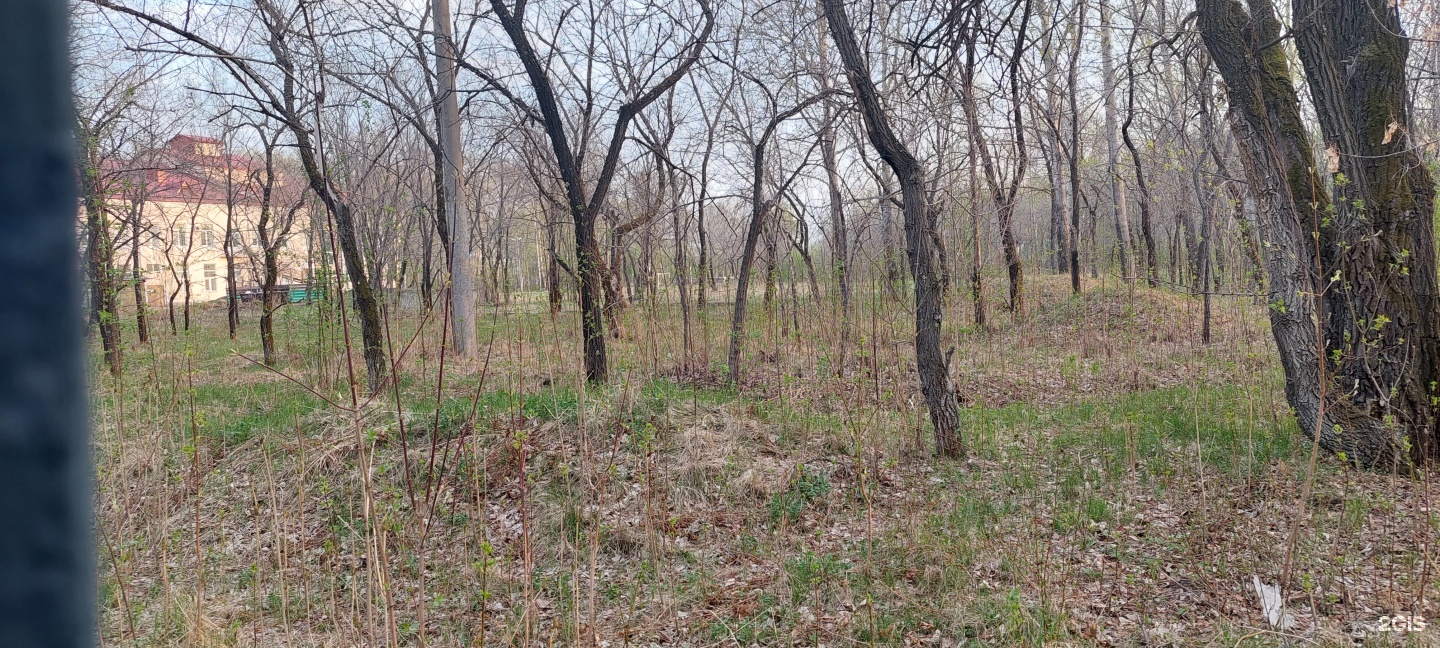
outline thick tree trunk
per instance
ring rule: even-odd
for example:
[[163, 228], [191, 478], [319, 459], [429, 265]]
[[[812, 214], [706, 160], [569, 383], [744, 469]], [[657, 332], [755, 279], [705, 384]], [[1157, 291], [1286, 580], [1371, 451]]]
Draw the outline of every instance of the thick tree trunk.
[[893, 132], [846, 14], [843, 0], [821, 0], [832, 36], [856, 94], [871, 143], [895, 173], [900, 183], [905, 224], [905, 233], [911, 273], [915, 282], [917, 368], [923, 394], [934, 430], [937, 455], [957, 456], [963, 452], [960, 434], [958, 405], [948, 371], [949, 357], [941, 351], [942, 296], [938, 280], [937, 255], [926, 227], [931, 223], [925, 191], [925, 168]]
[[1428, 172], [1410, 147], [1404, 70], [1406, 47], [1394, 6], [1384, 2], [1315, 3], [1295, 1], [1297, 43], [1317, 107], [1338, 199], [1333, 206], [1317, 171], [1283, 49], [1268, 46], [1280, 37], [1280, 25], [1270, 0], [1249, 0], [1249, 11], [1235, 0], [1199, 0], [1199, 23], [1207, 46], [1227, 85], [1246, 170], [1262, 204], [1261, 233], [1267, 245], [1271, 326], [1285, 373], [1287, 398], [1305, 435], [1317, 435], [1320, 446], [1363, 465], [1384, 469], [1403, 469], [1437, 459], [1432, 380], [1437, 366], [1436, 273], [1433, 229], [1434, 189]]
[[584, 359], [587, 382], [602, 383], [608, 379], [608, 363], [605, 333], [604, 311], [601, 299], [605, 289], [603, 285], [601, 253], [595, 233], [595, 217], [593, 213], [588, 215], [582, 213], [576, 216], [575, 229], [575, 243], [577, 255], [577, 269], [580, 297]]
[[[1339, 295], [1326, 301], [1325, 323], [1326, 359], [1340, 358], [1332, 370], [1340, 384], [1353, 385], [1337, 414], [1348, 414], [1347, 429], [1356, 428], [1377, 436], [1402, 437], [1409, 441], [1409, 459], [1419, 464], [1440, 460], [1440, 440], [1437, 435], [1435, 371], [1440, 367], [1440, 309], [1437, 288], [1434, 227], [1435, 189], [1428, 167], [1412, 146], [1406, 61], [1410, 45], [1401, 27], [1396, 3], [1380, 0], [1318, 3], [1314, 0], [1293, 0], [1296, 39], [1328, 154], [1339, 157], [1335, 170], [1331, 170], [1336, 226], [1333, 261], [1341, 276]], [[1395, 440], [1397, 455], [1405, 448]]]

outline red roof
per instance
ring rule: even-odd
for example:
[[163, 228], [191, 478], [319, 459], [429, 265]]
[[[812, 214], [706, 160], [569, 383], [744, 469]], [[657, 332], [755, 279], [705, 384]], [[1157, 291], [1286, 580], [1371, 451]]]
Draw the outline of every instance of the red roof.
[[139, 198], [155, 201], [178, 202], [193, 204], [226, 204], [228, 195], [235, 205], [258, 205], [259, 191], [250, 181], [251, 162], [248, 158], [223, 152], [223, 142], [214, 138], [181, 134], [172, 138], [159, 150], [152, 153], [147, 160], [104, 160], [101, 172], [108, 177], [112, 197], [125, 200]]

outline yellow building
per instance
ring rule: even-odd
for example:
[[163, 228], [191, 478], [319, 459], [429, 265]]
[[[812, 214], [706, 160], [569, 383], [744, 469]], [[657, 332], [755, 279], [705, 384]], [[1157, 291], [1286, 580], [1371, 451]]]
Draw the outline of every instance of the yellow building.
[[[218, 140], [181, 134], [171, 139], [149, 164], [129, 164], [130, 170], [116, 172], [108, 205], [115, 225], [138, 235], [140, 265], [143, 271], [146, 300], [151, 307], [163, 307], [173, 298], [177, 305], [185, 299], [184, 286], [188, 281], [192, 303], [220, 300], [228, 294], [224, 236], [231, 231], [231, 255], [234, 261], [237, 291], [257, 291], [264, 278], [263, 250], [257, 229], [262, 207], [263, 167], [249, 159], [224, 153]], [[305, 184], [294, 177], [280, 175], [271, 190], [269, 230], [273, 239], [287, 220], [292, 224], [278, 252], [278, 284], [305, 284], [312, 268], [308, 245], [310, 220], [304, 205]], [[128, 278], [133, 252], [129, 243], [121, 242], [114, 260]]]

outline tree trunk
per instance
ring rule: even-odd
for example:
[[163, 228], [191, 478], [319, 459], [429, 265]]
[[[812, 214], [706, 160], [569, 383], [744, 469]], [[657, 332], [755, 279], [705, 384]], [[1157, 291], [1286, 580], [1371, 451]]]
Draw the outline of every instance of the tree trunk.
[[1071, 245], [1066, 202], [1066, 193], [1063, 161], [1058, 140], [1048, 127], [1042, 133], [1041, 147], [1050, 186], [1050, 215], [1049, 234], [1052, 260], [1051, 267], [1058, 274], [1068, 274], [1069, 269], [1068, 251]]
[[123, 369], [117, 293], [114, 276], [112, 243], [103, 200], [98, 187], [93, 182], [86, 187], [87, 235], [86, 259], [91, 291], [91, 320], [98, 327], [106, 364], [112, 376], [120, 376]]
[[454, 352], [461, 358], [475, 358], [478, 352], [474, 279], [471, 266], [470, 223], [467, 204], [464, 198], [464, 168], [458, 96], [456, 90], [456, 51], [450, 14], [449, 0], [431, 0], [432, 18], [435, 29], [435, 54], [439, 96], [437, 132], [444, 161], [443, 189], [446, 222], [450, 233], [451, 245], [449, 257], [450, 281], [450, 314]]
[[1267, 46], [1280, 38], [1280, 25], [1270, 0], [1249, 0], [1249, 11], [1235, 0], [1199, 0], [1199, 22], [1205, 42], [1226, 83], [1247, 173], [1262, 203], [1261, 235], [1274, 252], [1267, 254], [1271, 326], [1286, 377], [1286, 394], [1304, 434], [1317, 435], [1320, 446], [1359, 464], [1381, 469], [1403, 469], [1437, 460], [1432, 380], [1437, 366], [1436, 272], [1433, 228], [1434, 188], [1427, 170], [1412, 148], [1406, 104], [1405, 45], [1395, 6], [1385, 2], [1316, 3], [1295, 0], [1297, 44], [1316, 105], [1338, 200], [1332, 204], [1317, 170], [1283, 48]]
[[1070, 178], [1071, 199], [1070, 204], [1071, 210], [1069, 262], [1071, 277], [1072, 293], [1078, 296], [1081, 292], [1079, 250], [1081, 241], [1080, 216], [1082, 199], [1079, 172], [1080, 144], [1078, 98], [1079, 91], [1078, 78], [1081, 46], [1085, 21], [1086, 5], [1085, 0], [1078, 0], [1078, 18], [1074, 26], [1075, 32], [1074, 46], [1069, 63], [1068, 76], [1068, 90], [1070, 114], [1070, 144], [1068, 155]]
[[278, 261], [278, 250], [271, 248], [264, 251], [264, 275], [261, 290], [261, 313], [259, 325], [262, 344], [263, 361], [266, 366], [275, 366], [279, 360], [275, 345], [273, 320], [275, 311], [281, 306], [280, 296], [276, 294], [277, 279], [279, 274]]
[[765, 214], [767, 221], [766, 226], [762, 228], [761, 236], [764, 246], [764, 287], [762, 299], [763, 309], [767, 316], [773, 313], [773, 304], [775, 296], [778, 273], [778, 216], [773, 209]]
[[1311, 0], [1294, 0], [1296, 41], [1328, 152], [1338, 154], [1338, 167], [1331, 171], [1336, 225], [1332, 263], [1341, 274], [1340, 295], [1326, 300], [1325, 325], [1326, 359], [1340, 358], [1332, 370], [1340, 384], [1355, 385], [1352, 392], [1335, 391], [1348, 399], [1336, 413], [1349, 419], [1342, 428], [1389, 439], [1396, 456], [1405, 450], [1402, 437], [1410, 442], [1408, 460], [1423, 465], [1440, 459], [1440, 439], [1437, 434], [1435, 371], [1440, 367], [1440, 321], [1434, 234], [1435, 186], [1428, 167], [1412, 145], [1407, 69], [1409, 42], [1403, 32], [1396, 3], [1379, 0], [1321, 3]]
[[[322, 129], [307, 129], [300, 120], [301, 102], [297, 95], [297, 77], [284, 26], [277, 21], [266, 26], [271, 33], [267, 43], [283, 76], [281, 87], [282, 110], [291, 119], [287, 125], [296, 141], [296, 148], [310, 188], [324, 205], [333, 222], [332, 243], [337, 241], [351, 285], [353, 301], [361, 323], [362, 349], [366, 370], [366, 383], [371, 394], [376, 394], [383, 387], [382, 380], [386, 373], [386, 356], [378, 302], [365, 267], [365, 257], [361, 249], [350, 205], [333, 183], [323, 159], [324, 149], [312, 136], [323, 134]], [[318, 118], [321, 105], [317, 100], [309, 105]], [[345, 300], [342, 290], [336, 300], [343, 306]], [[323, 87], [319, 95], [323, 98]]]
[[[1198, 228], [1193, 215], [1183, 204], [1177, 211], [1176, 218], [1177, 230], [1182, 232], [1183, 252], [1187, 261], [1183, 269], [1188, 275], [1191, 291], [1199, 292], [1200, 265], [1199, 242]], [[1198, 191], [1193, 183], [1183, 183], [1191, 196], [1187, 197], [1184, 204], [1189, 205], [1198, 205], [1201, 198]], [[1192, 175], [1197, 172], [1192, 169]]]
[[[831, 242], [833, 271], [840, 299], [840, 337], [836, 370], [838, 376], [844, 376], [851, 324], [851, 285], [849, 261], [849, 234], [841, 189], [842, 183], [838, 167], [835, 121], [838, 117], [833, 99], [827, 99], [824, 106], [823, 123], [820, 134], [822, 162], [826, 175], [831, 232]], [[834, 88], [828, 52], [829, 40], [824, 19], [817, 23], [818, 35], [818, 55], [822, 89], [829, 90]]]
[[1008, 308], [1017, 320], [1024, 313], [1024, 292], [1023, 263], [1020, 257], [1013, 223], [1019, 188], [1025, 176], [1028, 155], [1025, 149], [1019, 74], [1020, 56], [1023, 52], [1026, 27], [1029, 17], [1030, 5], [1027, 1], [1019, 27], [1016, 46], [1009, 64], [1014, 131], [1015, 169], [1008, 186], [1003, 185], [979, 121], [978, 104], [974, 95], [974, 76], [976, 57], [976, 43], [973, 36], [966, 45], [966, 64], [961, 86], [971, 148], [978, 152], [985, 179], [997, 211], [999, 228], [1009, 281]]
[[223, 234], [222, 253], [225, 257], [226, 269], [226, 289], [228, 334], [231, 340], [237, 339], [239, 324], [239, 304], [237, 288], [233, 246], [234, 228], [234, 211], [235, 201], [233, 184], [230, 178], [230, 171], [227, 167], [227, 186], [225, 230]]
[[138, 338], [142, 344], [149, 342], [148, 318], [148, 304], [146, 291], [144, 270], [141, 266], [141, 237], [144, 200], [134, 202], [132, 206], [132, 227], [131, 256], [132, 284], [136, 305], [136, 318]]
[[1196, 280], [1198, 289], [1203, 296], [1202, 313], [1202, 327], [1201, 342], [1207, 344], [1211, 341], [1212, 273], [1211, 259], [1213, 246], [1213, 217], [1214, 207], [1207, 191], [1201, 186], [1200, 166], [1198, 164], [1191, 174], [1192, 182], [1197, 200], [1196, 203], [1201, 211], [1201, 221], [1196, 252], [1198, 263]]
[[1130, 128], [1135, 114], [1133, 60], [1129, 66], [1131, 68], [1129, 84], [1127, 117], [1121, 129], [1123, 139], [1132, 159], [1139, 199], [1141, 234], [1143, 240], [1144, 254], [1143, 262], [1147, 281], [1152, 288], [1159, 286], [1158, 261], [1152, 214], [1152, 200], [1144, 172], [1141, 156], [1130, 134]]
[[[672, 214], [672, 228], [674, 240], [674, 260], [675, 282], [682, 319], [682, 351], [681, 370], [688, 372], [691, 368], [692, 345], [691, 322], [692, 317], [688, 281], [688, 258], [687, 225], [682, 217], [684, 211], [679, 203], [681, 198], [678, 178], [673, 178], [671, 185], [674, 189], [675, 201], [671, 206]], [[674, 174], [677, 170], [671, 169], [670, 173]]]
[[1042, 8], [1040, 18], [1044, 42], [1042, 55], [1045, 83], [1045, 101], [1042, 107], [1046, 128], [1040, 129], [1040, 146], [1050, 186], [1050, 214], [1049, 241], [1051, 249], [1051, 268], [1058, 274], [1069, 273], [1068, 252], [1071, 245], [1066, 206], [1066, 194], [1062, 150], [1062, 99], [1065, 93], [1057, 80], [1059, 76], [1057, 39], [1052, 33], [1052, 20], [1048, 17], [1049, 12]]
[[602, 209], [621, 154], [630, 121], [683, 78], [698, 59], [714, 27], [715, 19], [708, 3], [702, 0], [700, 4], [705, 20], [701, 33], [688, 45], [680, 62], [667, 76], [652, 85], [637, 97], [624, 103], [617, 110], [609, 144], [599, 171], [589, 188], [582, 176], [581, 161], [573, 152], [551, 80], [526, 33], [523, 1], [508, 6], [501, 0], [491, 0], [490, 5], [512, 45], [526, 73], [566, 191], [567, 205], [574, 221], [586, 376], [589, 383], [604, 383], [609, 376], [601, 296], [604, 269], [595, 229], [597, 218]]
[[[978, 159], [975, 143], [972, 138], [968, 146], [969, 206], [972, 234], [972, 259], [970, 278], [974, 320], [976, 326], [982, 328], [986, 326], [987, 320], [982, 270], [983, 268], [982, 225], [979, 202], [979, 187], [977, 173]], [[1059, 257], [1063, 258], [1063, 250]]]
[[1132, 247], [1131, 233], [1126, 211], [1123, 207], [1123, 187], [1119, 173], [1119, 144], [1116, 109], [1114, 94], [1116, 85], [1112, 48], [1112, 12], [1108, 0], [1100, 0], [1101, 46], [1102, 69], [1104, 81], [1104, 99], [1107, 152], [1107, 174], [1111, 198], [1111, 214], [1116, 224], [1122, 279], [1127, 284], [1134, 283], [1135, 267], [1131, 253]]
[[431, 225], [427, 223], [421, 226], [422, 233], [421, 240], [421, 271], [420, 284], [421, 302], [424, 310], [429, 311], [433, 306], [433, 241], [431, 237]]
[[749, 282], [758, 244], [772, 203], [762, 198], [762, 187], [766, 137], [753, 147], [751, 204], [752, 208], [740, 261], [740, 268], [736, 278], [736, 289], [728, 354], [728, 381], [733, 384], [738, 384], [740, 376]]
[[547, 282], [549, 307], [552, 318], [560, 313], [563, 304], [560, 272], [559, 251], [557, 245], [556, 225], [553, 212], [547, 209], [545, 214], [546, 222], [546, 232]]
[[830, 31], [857, 97], [870, 141], [897, 176], [901, 189], [907, 247], [911, 273], [915, 282], [917, 368], [923, 394], [934, 430], [937, 455], [957, 457], [963, 450], [959, 429], [958, 405], [948, 371], [949, 357], [941, 351], [942, 296], [938, 283], [937, 255], [926, 229], [932, 219], [926, 211], [929, 207], [925, 193], [925, 168], [893, 132], [846, 14], [843, 0], [822, 0]]
[[893, 213], [891, 200], [894, 195], [894, 190], [889, 181], [887, 176], [883, 173], [876, 173], [878, 185], [880, 189], [879, 210], [881, 221], [881, 253], [884, 267], [885, 285], [891, 297], [897, 297], [900, 286], [900, 271], [895, 252]]

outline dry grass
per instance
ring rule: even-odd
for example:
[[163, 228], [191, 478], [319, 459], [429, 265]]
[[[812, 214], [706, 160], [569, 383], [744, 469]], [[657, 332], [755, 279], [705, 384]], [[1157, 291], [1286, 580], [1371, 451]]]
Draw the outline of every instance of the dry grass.
[[[1436, 616], [1435, 515], [1428, 481], [1354, 472], [1322, 459], [1286, 598], [1298, 625], [1283, 633], [1268, 628], [1250, 588], [1252, 575], [1277, 580], [1307, 456], [1285, 408], [1261, 307], [1243, 300], [1218, 300], [1215, 344], [1198, 344], [1198, 301], [1159, 292], [1095, 288], [1074, 300], [1060, 281], [1039, 276], [1030, 316], [979, 332], [949, 321], [970, 454], [958, 463], [930, 458], [908, 353], [905, 308], [873, 298], [858, 310], [842, 377], [832, 307], [782, 304], [753, 322], [745, 381], [738, 393], [717, 384], [724, 305], [694, 331], [696, 347], [684, 365], [676, 317], [664, 305], [630, 310], [624, 338], [612, 344], [615, 384], [587, 391], [579, 386], [573, 320], [497, 309], [480, 338], [493, 343], [477, 362], [447, 362], [445, 384], [437, 390], [439, 331], [425, 331], [406, 360], [400, 400], [388, 391], [354, 416], [234, 356], [254, 344], [210, 337], [224, 319], [204, 319], [204, 332], [132, 351], [124, 390], [97, 380], [96, 408], [103, 631], [107, 646], [305, 646], [652, 645], [1350, 645], [1437, 645], [1436, 628], [1414, 633], [1366, 632], [1383, 614]], [[346, 402], [337, 343], [315, 344], [315, 314], [290, 308], [282, 334], [288, 374], [337, 402]], [[419, 320], [393, 322], [408, 337]]]

